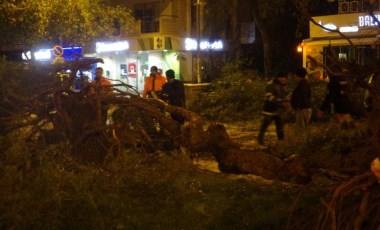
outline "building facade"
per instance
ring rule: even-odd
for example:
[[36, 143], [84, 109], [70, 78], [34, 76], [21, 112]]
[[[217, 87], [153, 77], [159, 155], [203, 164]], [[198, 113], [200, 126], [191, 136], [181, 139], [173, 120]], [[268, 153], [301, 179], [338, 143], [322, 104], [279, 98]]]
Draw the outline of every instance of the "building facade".
[[149, 75], [150, 67], [154, 65], [161, 69], [164, 75], [166, 70], [173, 69], [176, 74], [176, 78], [186, 82], [196, 82], [195, 75], [193, 69], [196, 62], [194, 60], [197, 49], [208, 50], [222, 50], [223, 44], [216, 42], [211, 44], [206, 41], [202, 41], [198, 49], [198, 43], [192, 32], [192, 20], [191, 16], [192, 4], [192, 0], [138, 0], [122, 1], [120, 0], [113, 3], [123, 5], [133, 10], [133, 14], [136, 20], [136, 33], [128, 33], [121, 30], [121, 34], [117, 41], [97, 41], [94, 52], [85, 54], [85, 56], [98, 57], [104, 59], [104, 64], [99, 64], [104, 70], [105, 76], [112, 79], [121, 81], [136, 87], [138, 91], [143, 91], [144, 78]]
[[[307, 57], [310, 56], [318, 60], [320, 63], [329, 64], [329, 60], [326, 56], [332, 52], [334, 56], [342, 60], [352, 60], [359, 64], [366, 64], [380, 55], [380, 39], [378, 22], [369, 14], [368, 1], [364, 0], [358, 1], [339, 0], [339, 5], [338, 14], [317, 17], [313, 17], [314, 21], [328, 29], [325, 29], [311, 22], [309, 26], [310, 30], [310, 37], [302, 41], [303, 53], [303, 66], [307, 68], [308, 72], [318, 78], [322, 78], [327, 76], [322, 67], [316, 67], [312, 65]], [[375, 19], [380, 19], [380, 10], [379, 6], [380, 0], [373, 7]], [[338, 30], [341, 34], [331, 31], [332, 30]]]

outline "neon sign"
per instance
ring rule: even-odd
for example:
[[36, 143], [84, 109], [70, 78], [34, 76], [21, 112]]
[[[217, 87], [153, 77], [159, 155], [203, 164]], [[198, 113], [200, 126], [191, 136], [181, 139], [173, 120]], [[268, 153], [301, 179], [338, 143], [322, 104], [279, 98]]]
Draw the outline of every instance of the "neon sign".
[[319, 21], [318, 25], [319, 24], [324, 27], [323, 30], [327, 32], [330, 32], [330, 30], [336, 30], [337, 28], [338, 27], [334, 24], [333, 23], [323, 24], [322, 21]]
[[129, 49], [129, 43], [126, 41], [121, 41], [119, 42], [108, 43], [102, 42], [96, 42], [96, 52], [98, 53], [111, 52], [124, 51]]
[[[200, 50], [222, 50], [224, 47], [223, 42], [219, 40], [217, 41], [212, 42], [208, 41], [201, 41], [199, 47]], [[185, 49], [190, 51], [191, 50], [197, 50], [198, 43], [195, 39], [187, 38], [185, 40]]]
[[[62, 49], [63, 54], [62, 52], [61, 56], [62, 56], [64, 60], [75, 60], [81, 57], [82, 57], [82, 48], [80, 47], [66, 47]], [[48, 61], [52, 60], [54, 54], [54, 50], [52, 49], [41, 49], [33, 53], [35, 60], [42, 61]]]
[[322, 21], [319, 21], [318, 25], [319, 24], [325, 28], [322, 29], [326, 32], [332, 32], [332, 30], [337, 30], [342, 33], [346, 33], [357, 32], [359, 31], [359, 27], [357, 26], [343, 26], [338, 28], [335, 24], [331, 23], [325, 24], [322, 23]]
[[[358, 23], [360, 27], [371, 26], [377, 26], [378, 24], [374, 19], [372, 16], [367, 15], [365, 16], [359, 16], [358, 19]], [[374, 17], [378, 20], [380, 20], [380, 15], [378, 14], [379, 15], [374, 15]]]
[[51, 49], [42, 49], [36, 52], [34, 52], [34, 56], [36, 60], [50, 60], [52, 58]]

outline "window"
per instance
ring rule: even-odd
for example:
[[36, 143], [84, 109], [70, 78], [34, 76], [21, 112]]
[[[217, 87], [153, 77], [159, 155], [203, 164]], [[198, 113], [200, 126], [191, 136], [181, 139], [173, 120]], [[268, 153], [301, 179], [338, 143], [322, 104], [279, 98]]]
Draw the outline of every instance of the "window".
[[[326, 55], [330, 54], [335, 56], [339, 58], [339, 60], [344, 61], [353, 61], [361, 65], [366, 65], [370, 63], [376, 58], [378, 52], [375, 48], [377, 47], [368, 46], [370, 45], [366, 45], [364, 46], [340, 46], [330, 47], [332, 48], [326, 47], [324, 48], [324, 52]], [[328, 58], [324, 57], [324, 62], [328, 65], [332, 63], [329, 63]]]
[[374, 10], [378, 10], [380, 9], [379, 4], [380, 6], [379, 2], [380, 2], [379, 0], [363, 0], [362, 3], [362, 10], [363, 12], [367, 12], [371, 9]]
[[339, 4], [339, 13], [343, 14], [344, 13], [349, 13], [349, 6], [350, 6], [348, 1], [340, 1]]
[[359, 9], [358, 5], [359, 7], [359, 2], [357, 1], [351, 1], [350, 4], [350, 10], [351, 14], [353, 12], [358, 12], [358, 7]]
[[146, 33], [159, 32], [159, 18], [160, 14], [159, 7], [159, 2], [157, 1], [158, 2], [153, 2], [135, 5], [134, 10], [134, 15], [136, 19], [141, 21], [141, 31], [142, 33]]

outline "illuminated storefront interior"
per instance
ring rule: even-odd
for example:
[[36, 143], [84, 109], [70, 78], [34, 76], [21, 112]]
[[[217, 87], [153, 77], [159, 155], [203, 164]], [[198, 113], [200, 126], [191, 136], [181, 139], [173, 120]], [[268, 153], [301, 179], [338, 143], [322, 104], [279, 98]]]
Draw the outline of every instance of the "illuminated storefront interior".
[[[143, 89], [145, 77], [149, 75], [150, 67], [154, 65], [158, 67], [165, 76], [165, 70], [172, 69], [176, 72], [176, 78], [186, 82], [192, 82], [193, 80], [193, 53], [197, 52], [197, 40], [189, 38], [154, 37], [150, 38], [133, 38], [126, 40], [115, 42], [96, 42], [96, 54], [87, 54], [84, 56], [95, 56], [103, 59], [105, 63], [100, 63], [97, 65], [103, 67], [104, 71], [105, 77], [115, 80], [119, 80], [135, 87], [141, 92]], [[223, 50], [223, 41], [217, 41], [213, 42], [205, 41], [200, 41], [200, 51], [219, 51]]]
[[[315, 17], [313, 19], [327, 29], [320, 28], [321, 27], [310, 22], [310, 38], [303, 41], [302, 45], [303, 51], [303, 64], [310, 74], [312, 74], [317, 78], [322, 78], [327, 76], [323, 69], [319, 67], [312, 66], [307, 56], [310, 55], [310, 56], [327, 65], [330, 64], [326, 55], [333, 55], [343, 61], [352, 61], [364, 65], [369, 63], [375, 57], [380, 55], [378, 30], [376, 21], [365, 12], [344, 14]], [[330, 30], [337, 30], [349, 39], [353, 45], [346, 39], [338, 33]], [[375, 12], [375, 17], [380, 19], [380, 12]]]

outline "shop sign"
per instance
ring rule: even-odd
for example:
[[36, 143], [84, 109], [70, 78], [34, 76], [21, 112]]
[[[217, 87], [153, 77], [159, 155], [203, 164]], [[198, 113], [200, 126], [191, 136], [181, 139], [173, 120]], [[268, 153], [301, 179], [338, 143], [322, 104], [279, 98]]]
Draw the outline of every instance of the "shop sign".
[[358, 26], [347, 26], [337, 27], [335, 24], [331, 23], [323, 24], [322, 21], [320, 21], [317, 23], [327, 29], [322, 29], [326, 32], [329, 32], [337, 30], [339, 30], [339, 32], [343, 33], [358, 32], [359, 30]]
[[[378, 25], [378, 21], [377, 23], [372, 16], [368, 15], [364, 16], [360, 16], [358, 17], [358, 21], [359, 27], [373, 26], [377, 26]], [[378, 20], [380, 20], [380, 15], [378, 14], [373, 16]]]
[[112, 52], [124, 51], [129, 49], [129, 45], [128, 41], [120, 41], [118, 42], [96, 42], [96, 51], [97, 53]]
[[34, 55], [35, 59], [40, 61], [47, 60], [51, 60], [52, 56], [51, 51], [50, 49], [42, 49], [36, 52], [34, 52]]
[[154, 49], [159, 49], [157, 50], [164, 49], [164, 43], [163, 45], [164, 39], [163, 37], [155, 37], [153, 38], [154, 40]]
[[[222, 41], [220, 40], [212, 42], [203, 40], [200, 43], [199, 49], [203, 51], [206, 50], [223, 50], [224, 46]], [[190, 51], [191, 50], [197, 50], [198, 43], [195, 39], [187, 38], [185, 40], [185, 49]]]

